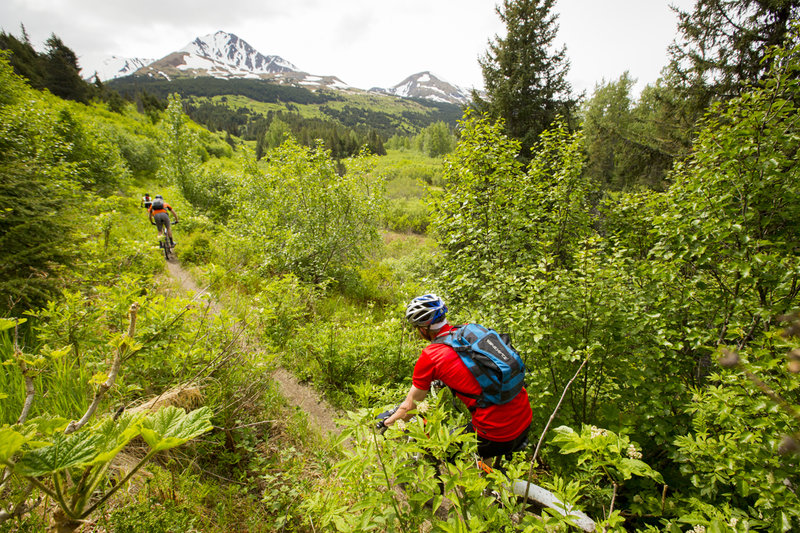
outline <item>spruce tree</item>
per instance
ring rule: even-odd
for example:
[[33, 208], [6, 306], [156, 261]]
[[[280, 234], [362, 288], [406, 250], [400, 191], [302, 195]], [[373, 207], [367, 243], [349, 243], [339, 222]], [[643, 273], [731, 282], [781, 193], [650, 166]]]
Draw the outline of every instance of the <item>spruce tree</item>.
[[557, 116], [562, 115], [570, 122], [576, 103], [570, 83], [566, 79], [569, 68], [565, 45], [555, 50], [553, 43], [558, 30], [557, 14], [551, 13], [555, 0], [505, 0], [496, 10], [507, 29], [506, 37], [495, 36], [494, 42], [489, 42], [489, 50], [479, 61], [482, 69], [486, 94], [486, 100], [476, 93], [472, 95], [477, 108], [505, 121], [506, 133], [522, 142], [522, 155], [527, 158], [530, 154], [530, 148], [537, 140], [540, 133], [549, 127]]
[[4, 32], [0, 32], [0, 49], [9, 51], [9, 61], [13, 67], [15, 73], [27, 79], [32, 88], [41, 89], [45, 88], [44, 74], [46, 70], [46, 66], [44, 61], [40, 55], [36, 52], [26, 36], [21, 40], [10, 34]]
[[800, 16], [800, 0], [697, 0], [692, 11], [675, 10], [679, 16], [678, 37], [669, 49], [670, 61], [663, 74], [664, 82], [658, 100], [665, 116], [669, 116], [683, 133], [672, 138], [683, 140], [682, 155], [688, 153], [696, 124], [713, 102], [729, 100], [740, 95], [751, 86], [763, 80], [771, 68], [770, 47], [787, 45], [792, 24], [796, 24]]
[[45, 73], [45, 79], [46, 87], [54, 94], [59, 97], [84, 103], [88, 103], [91, 96], [91, 86], [81, 78], [77, 56], [70, 48], [66, 46], [60, 38], [53, 34], [46, 42], [47, 51], [46, 56], [47, 69]]
[[800, 15], [800, 0], [697, 0], [693, 10], [685, 12], [676, 9], [679, 16], [678, 32], [680, 36], [670, 48], [670, 62], [669, 69], [683, 86], [693, 89], [695, 95], [705, 99], [705, 103], [714, 99], [726, 100], [739, 95], [748, 85], [763, 79], [770, 70], [771, 60], [768, 54], [770, 47], [781, 46], [786, 43], [792, 23], [796, 23]]

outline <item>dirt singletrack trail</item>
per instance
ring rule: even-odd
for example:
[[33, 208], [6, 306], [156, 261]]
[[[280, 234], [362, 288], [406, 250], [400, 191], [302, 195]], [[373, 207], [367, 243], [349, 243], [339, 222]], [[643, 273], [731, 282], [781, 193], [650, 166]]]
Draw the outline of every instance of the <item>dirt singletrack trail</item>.
[[[312, 388], [300, 382], [289, 372], [283, 368], [279, 367], [273, 372], [272, 377], [279, 385], [281, 394], [291, 404], [297, 407], [307, 414], [309, 421], [325, 434], [332, 432], [338, 434], [340, 431], [333, 420], [342, 415], [329, 404]], [[167, 264], [169, 274], [181, 287], [185, 291], [198, 294], [204, 291], [198, 286], [187, 270], [182, 268], [176, 259], [171, 259]], [[217, 313], [222, 309], [217, 301], [212, 300], [210, 305], [212, 311]]]

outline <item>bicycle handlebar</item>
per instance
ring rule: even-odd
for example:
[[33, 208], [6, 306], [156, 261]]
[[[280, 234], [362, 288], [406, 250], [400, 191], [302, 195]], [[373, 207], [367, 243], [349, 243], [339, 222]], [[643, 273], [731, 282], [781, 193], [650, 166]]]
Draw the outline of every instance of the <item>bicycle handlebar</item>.
[[[379, 430], [382, 435], [388, 428], [385, 424], [385, 420], [392, 416], [398, 409], [399, 405], [395, 407], [378, 415], [376, 418], [379, 422], [376, 422], [375, 429]], [[431, 387], [433, 391], [440, 390], [446, 386], [442, 380], [436, 380], [431, 383]]]
[[376, 418], [378, 421], [374, 427], [382, 434], [389, 428], [385, 424], [385, 420], [392, 416], [397, 410], [399, 406], [393, 408], [378, 415]]

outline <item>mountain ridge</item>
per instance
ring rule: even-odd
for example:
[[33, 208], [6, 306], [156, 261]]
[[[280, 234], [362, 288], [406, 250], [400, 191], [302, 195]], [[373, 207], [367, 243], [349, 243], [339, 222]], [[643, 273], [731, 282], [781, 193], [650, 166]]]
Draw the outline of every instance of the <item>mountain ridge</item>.
[[352, 87], [333, 75], [322, 76], [304, 72], [289, 61], [277, 55], [264, 55], [236, 35], [222, 31], [198, 37], [185, 46], [158, 59], [124, 58], [113, 56], [103, 62], [103, 70], [95, 73], [103, 82], [130, 75], [172, 80], [177, 78], [209, 76], [226, 79], [246, 78], [266, 80], [273, 83], [307, 88], [311, 90], [324, 89], [382, 94], [406, 98], [419, 98], [438, 102], [462, 105], [470, 101], [470, 91], [446, 81], [426, 70], [409, 76], [395, 86], [388, 88], [374, 87], [368, 90]]

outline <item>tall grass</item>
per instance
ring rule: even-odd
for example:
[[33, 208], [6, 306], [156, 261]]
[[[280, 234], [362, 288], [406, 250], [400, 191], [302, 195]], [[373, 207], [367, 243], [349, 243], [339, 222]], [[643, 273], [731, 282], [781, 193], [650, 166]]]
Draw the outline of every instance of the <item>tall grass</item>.
[[[57, 415], [69, 418], [79, 418], [88, 406], [90, 391], [89, 381], [92, 376], [70, 354], [49, 356], [45, 346], [24, 347], [24, 354], [35, 389], [35, 397], [28, 418]], [[14, 356], [14, 342], [8, 331], [0, 335], [0, 360], [3, 370], [0, 374], [0, 424], [14, 424], [20, 416], [26, 396], [25, 378]]]

